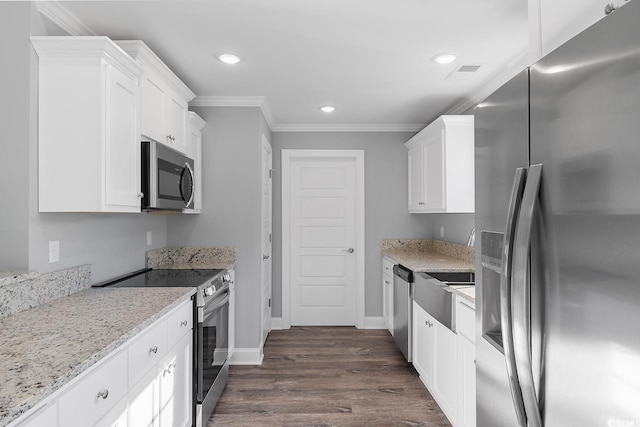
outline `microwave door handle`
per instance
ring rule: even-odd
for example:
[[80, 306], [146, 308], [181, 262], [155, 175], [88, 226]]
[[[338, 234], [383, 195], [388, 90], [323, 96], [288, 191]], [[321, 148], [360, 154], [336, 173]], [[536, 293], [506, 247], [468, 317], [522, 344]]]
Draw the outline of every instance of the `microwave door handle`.
[[542, 427], [542, 419], [535, 387], [532, 359], [531, 332], [531, 285], [528, 274], [530, 248], [532, 237], [533, 221], [539, 201], [539, 196], [542, 173], [542, 164], [531, 165], [529, 170], [518, 221], [514, 247], [513, 276], [512, 309], [514, 332], [514, 350], [519, 381], [522, 389], [522, 395], [529, 427]]
[[[190, 205], [194, 197], [194, 175], [189, 164], [185, 162], [180, 178], [179, 188], [180, 190], [180, 195], [187, 208]], [[183, 192], [183, 181], [185, 177], [185, 173], [189, 174], [191, 185], [191, 189], [188, 200], [185, 199], [185, 195]]]
[[502, 261], [502, 271], [500, 279], [500, 287], [501, 325], [504, 354], [511, 393], [518, 423], [521, 427], [526, 427], [526, 417], [521, 388], [516, 367], [513, 339], [513, 329], [511, 297], [513, 278], [512, 270], [515, 235], [518, 215], [520, 210], [526, 179], [526, 168], [516, 169], [507, 215], [503, 244]]

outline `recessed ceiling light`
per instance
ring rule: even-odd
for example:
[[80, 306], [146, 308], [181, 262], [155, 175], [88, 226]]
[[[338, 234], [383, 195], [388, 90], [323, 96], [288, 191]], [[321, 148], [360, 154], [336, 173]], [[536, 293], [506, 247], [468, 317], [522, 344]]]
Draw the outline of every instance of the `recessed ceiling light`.
[[444, 54], [440, 54], [433, 57], [432, 60], [433, 61], [439, 64], [448, 64], [454, 62], [457, 58], [455, 54], [451, 53], [442, 53]]
[[222, 54], [218, 57], [221, 62], [228, 64], [237, 64], [241, 59], [237, 55], [228, 53], [226, 54]]
[[324, 107], [320, 107], [320, 110], [326, 113], [330, 113], [334, 111], [335, 111], [335, 107], [331, 106], [322, 106]]

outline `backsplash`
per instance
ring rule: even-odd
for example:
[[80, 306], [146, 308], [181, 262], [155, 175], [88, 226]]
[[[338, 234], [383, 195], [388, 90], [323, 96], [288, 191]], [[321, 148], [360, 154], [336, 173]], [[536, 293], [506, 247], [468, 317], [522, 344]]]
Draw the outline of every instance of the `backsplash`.
[[211, 269], [228, 268], [234, 264], [236, 259], [236, 252], [234, 247], [171, 247], [153, 250], [148, 252], [146, 264], [148, 268], [163, 269], [188, 269], [192, 268], [207, 269]]
[[14, 274], [0, 278], [0, 319], [8, 316], [83, 290], [91, 287], [91, 266], [87, 264], [72, 268], [44, 274], [32, 273]]

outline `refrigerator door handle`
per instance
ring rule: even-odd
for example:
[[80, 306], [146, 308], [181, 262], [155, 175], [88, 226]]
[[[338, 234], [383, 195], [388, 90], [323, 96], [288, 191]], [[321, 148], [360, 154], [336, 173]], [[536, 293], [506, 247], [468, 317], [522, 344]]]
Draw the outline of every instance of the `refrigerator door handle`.
[[532, 360], [531, 333], [531, 305], [530, 284], [528, 273], [530, 248], [534, 215], [539, 199], [539, 193], [542, 174], [542, 164], [530, 166], [519, 216], [514, 244], [513, 279], [512, 299], [513, 331], [513, 341], [517, 372], [522, 392], [523, 401], [529, 427], [542, 427], [541, 415], [535, 388]]
[[500, 281], [501, 330], [509, 384], [519, 426], [526, 427], [526, 417], [521, 388], [518, 378], [513, 340], [512, 312], [511, 305], [512, 271], [514, 240], [518, 215], [522, 202], [527, 172], [525, 168], [518, 168], [516, 170], [509, 204], [505, 232], [503, 239], [502, 270]]

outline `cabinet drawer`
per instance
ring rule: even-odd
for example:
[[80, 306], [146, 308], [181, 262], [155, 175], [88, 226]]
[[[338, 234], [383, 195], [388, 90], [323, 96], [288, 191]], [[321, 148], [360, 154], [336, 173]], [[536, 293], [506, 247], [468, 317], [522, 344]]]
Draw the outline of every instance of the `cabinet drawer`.
[[471, 341], [475, 343], [475, 311], [470, 307], [462, 302], [457, 301], [456, 306], [456, 327], [457, 333], [462, 335]]
[[382, 270], [384, 275], [388, 275], [389, 277], [393, 277], [393, 267], [395, 264], [387, 258], [383, 257], [382, 262], [383, 270]]
[[93, 425], [116, 405], [120, 400], [126, 396], [128, 386], [127, 381], [127, 351], [121, 351], [84, 378], [59, 399], [59, 418], [61, 426], [86, 426]]
[[168, 318], [168, 348], [172, 348], [186, 333], [191, 331], [193, 327], [193, 302], [190, 300], [181, 305], [170, 314]]
[[133, 342], [129, 348], [129, 355], [128, 359], [129, 371], [129, 382], [131, 386], [135, 385], [144, 375], [158, 363], [167, 351], [167, 321], [164, 317], [162, 320], [154, 324], [144, 331], [140, 337], [134, 337]]

